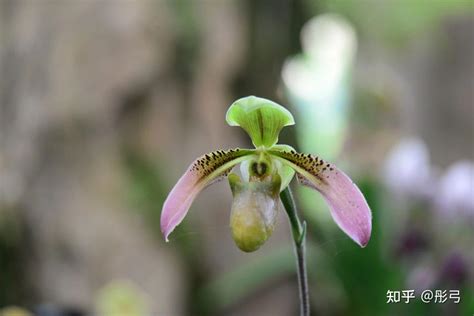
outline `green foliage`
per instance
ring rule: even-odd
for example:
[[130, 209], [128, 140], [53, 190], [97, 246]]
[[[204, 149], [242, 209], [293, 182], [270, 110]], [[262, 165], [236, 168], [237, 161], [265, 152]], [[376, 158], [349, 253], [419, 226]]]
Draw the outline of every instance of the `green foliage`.
[[348, 0], [325, 0], [321, 1], [307, 0], [306, 3], [310, 9], [316, 12], [333, 12], [338, 13], [350, 19], [358, 29], [362, 36], [378, 39], [390, 44], [401, 44], [411, 39], [415, 39], [417, 33], [435, 26], [442, 19], [448, 16], [461, 13], [467, 10], [472, 11], [474, 7], [472, 1], [466, 0], [398, 0], [378, 1], [370, 0], [366, 1]]
[[122, 280], [117, 280], [110, 283], [99, 291], [96, 304], [98, 315], [103, 316], [116, 315], [139, 316], [145, 316], [150, 315], [145, 294], [142, 292], [130, 282]]
[[280, 249], [268, 255], [240, 265], [233, 270], [213, 280], [199, 290], [197, 294], [200, 315], [218, 314], [223, 311], [234, 306], [260, 289], [271, 282], [285, 277], [296, 272], [293, 251], [292, 247], [288, 246]]
[[160, 164], [155, 164], [148, 160], [143, 156], [132, 150], [126, 150], [124, 154], [124, 165], [129, 177], [128, 197], [133, 208], [136, 208], [142, 212], [156, 233], [160, 235], [160, 205], [162, 205], [166, 197], [167, 189], [165, 186], [165, 180], [162, 175], [163, 174], [159, 168]]
[[[370, 241], [364, 251], [341, 251], [331, 262], [343, 286], [348, 299], [347, 307], [347, 313], [354, 315], [386, 315], [388, 310], [392, 306], [386, 304], [386, 291], [389, 289], [399, 289], [403, 287], [402, 282], [402, 276], [396, 266], [391, 264], [388, 258], [384, 258], [384, 244], [382, 240], [379, 223], [380, 210], [383, 210], [383, 203], [379, 199], [380, 184], [370, 180], [363, 180], [358, 182], [369, 204], [373, 210], [373, 230]], [[350, 239], [336, 240], [336, 248], [349, 249]]]
[[31, 295], [29, 286], [25, 281], [25, 274], [26, 266], [24, 263], [26, 258], [31, 258], [31, 253], [26, 249], [31, 249], [27, 243], [26, 236], [26, 228], [23, 224], [19, 215], [20, 210], [0, 205], [0, 267], [1, 271], [0, 276], [0, 306], [5, 306], [11, 304], [19, 304], [24, 302], [22, 299]]

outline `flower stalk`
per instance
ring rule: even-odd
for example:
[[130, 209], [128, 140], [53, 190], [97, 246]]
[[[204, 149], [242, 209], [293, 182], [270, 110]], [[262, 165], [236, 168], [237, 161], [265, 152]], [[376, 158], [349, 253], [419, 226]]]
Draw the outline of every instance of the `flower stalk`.
[[300, 316], [310, 316], [310, 307], [306, 263], [306, 250], [305, 246], [306, 234], [306, 222], [300, 220], [298, 216], [296, 205], [289, 186], [280, 193], [280, 198], [288, 216], [292, 232], [297, 263], [297, 270], [300, 304]]

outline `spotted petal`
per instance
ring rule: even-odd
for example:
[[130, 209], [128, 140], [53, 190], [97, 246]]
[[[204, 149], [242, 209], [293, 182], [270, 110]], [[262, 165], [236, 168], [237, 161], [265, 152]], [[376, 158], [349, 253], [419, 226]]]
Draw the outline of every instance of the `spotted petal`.
[[201, 190], [225, 176], [229, 173], [232, 167], [246, 159], [248, 155], [252, 154], [254, 150], [240, 149], [234, 149], [226, 151], [216, 151], [202, 156], [193, 162], [185, 173], [176, 184], [164, 202], [160, 222], [162, 232], [167, 242], [169, 235], [179, 223], [183, 220], [196, 196]]
[[308, 186], [320, 192], [330, 207], [332, 217], [341, 229], [358, 244], [364, 248], [370, 239], [371, 231], [371, 211], [364, 197], [358, 188], [347, 175], [333, 165], [325, 162], [317, 156], [301, 154], [294, 151], [283, 151], [273, 150], [271, 153], [283, 163], [292, 167], [297, 173], [297, 177], [301, 184]]

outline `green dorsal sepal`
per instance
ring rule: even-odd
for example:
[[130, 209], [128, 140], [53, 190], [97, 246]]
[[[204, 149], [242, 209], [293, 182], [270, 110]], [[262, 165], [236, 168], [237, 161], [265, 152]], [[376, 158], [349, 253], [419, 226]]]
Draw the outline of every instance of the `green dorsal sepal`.
[[294, 119], [291, 113], [282, 106], [272, 101], [266, 99], [253, 96], [248, 96], [235, 101], [228, 110], [226, 116], [226, 120], [229, 125], [242, 127], [249, 135], [255, 147], [264, 147], [269, 148], [277, 143], [279, 134], [281, 130], [284, 126], [294, 125]]

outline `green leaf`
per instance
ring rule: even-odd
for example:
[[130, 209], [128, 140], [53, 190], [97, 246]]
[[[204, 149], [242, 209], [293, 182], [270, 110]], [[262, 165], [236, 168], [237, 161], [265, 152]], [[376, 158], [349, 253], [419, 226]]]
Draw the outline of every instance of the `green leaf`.
[[277, 143], [279, 134], [282, 128], [289, 125], [294, 125], [294, 119], [291, 113], [286, 109], [280, 105], [272, 101], [266, 99], [253, 96], [248, 96], [235, 101], [230, 107], [226, 115], [226, 121], [231, 126], [240, 126], [248, 133], [255, 147], [265, 147], [269, 148]]

